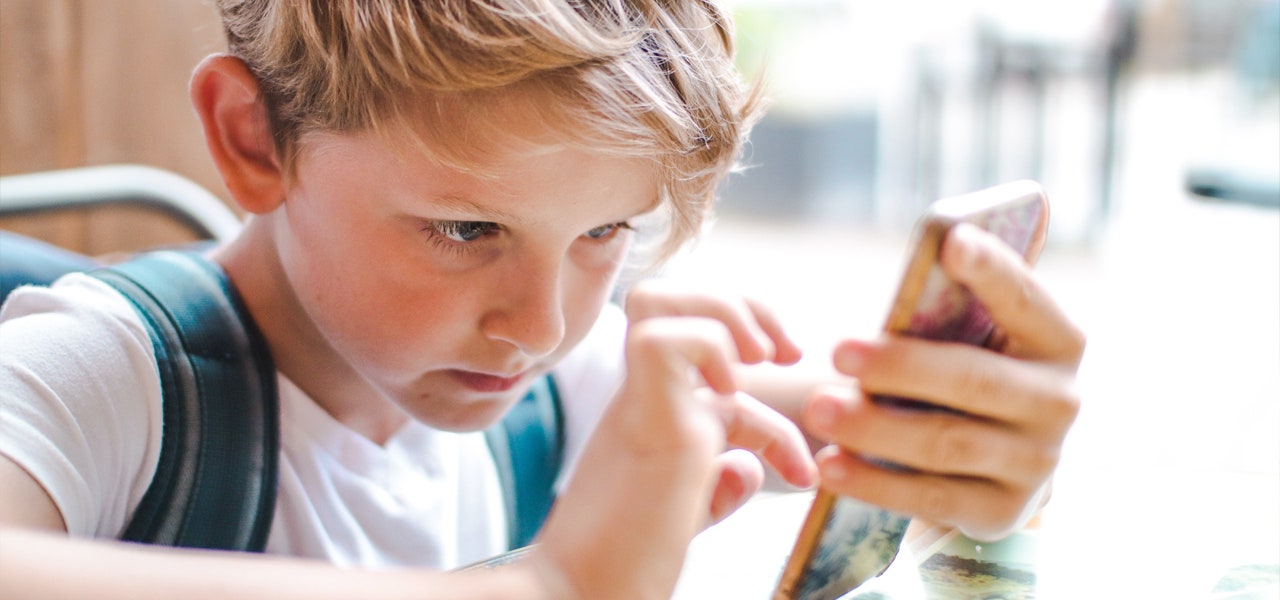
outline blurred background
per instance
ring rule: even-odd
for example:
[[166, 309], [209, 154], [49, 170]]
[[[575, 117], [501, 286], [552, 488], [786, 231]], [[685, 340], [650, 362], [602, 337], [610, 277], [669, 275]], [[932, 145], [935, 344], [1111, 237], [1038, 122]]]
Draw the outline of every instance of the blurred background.
[[[715, 228], [668, 273], [703, 285], [718, 284], [768, 300], [812, 350], [805, 361], [817, 369], [829, 360], [823, 348], [843, 336], [874, 336], [881, 326], [906, 255], [910, 225], [931, 200], [1028, 177], [1043, 182], [1051, 202], [1050, 242], [1036, 269], [1040, 280], [1090, 338], [1078, 381], [1085, 404], [1069, 439], [1041, 529], [1037, 598], [1280, 598], [1280, 188], [1280, 3], [1273, 0], [871, 1], [735, 0], [743, 70], [763, 77], [775, 104], [754, 135], [746, 171], [728, 182]], [[728, 527], [705, 544], [740, 548], [749, 537]], [[698, 576], [685, 580], [696, 598]], [[721, 581], [744, 581], [727, 571]]]
[[[700, 242], [668, 266], [663, 276], [733, 289], [769, 301], [811, 350], [806, 365], [821, 366], [826, 347], [840, 337], [875, 335], [895, 287], [912, 222], [931, 200], [1014, 179], [1034, 178], [1046, 185], [1052, 208], [1050, 240], [1036, 273], [1091, 340], [1079, 378], [1086, 405], [1068, 443], [1054, 501], [1044, 519], [1044, 598], [1207, 598], [1235, 570], [1261, 564], [1265, 579], [1280, 577], [1280, 125], [1280, 0], [732, 0], [742, 71], [764, 82], [773, 107], [754, 133], [743, 173], [733, 176], [723, 190], [718, 220]], [[213, 10], [200, 0], [0, 0], [0, 175], [115, 163], [139, 163], [175, 171], [224, 198], [186, 96], [186, 78], [201, 56], [224, 47]], [[1, 227], [95, 254], [181, 240], [189, 233], [143, 211], [101, 210], [0, 220]]]

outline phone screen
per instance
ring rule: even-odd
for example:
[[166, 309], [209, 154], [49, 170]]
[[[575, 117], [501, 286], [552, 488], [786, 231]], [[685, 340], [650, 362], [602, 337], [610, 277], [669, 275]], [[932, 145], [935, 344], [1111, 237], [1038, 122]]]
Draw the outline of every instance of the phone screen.
[[[990, 316], [969, 290], [949, 280], [938, 263], [938, 254], [947, 233], [957, 223], [968, 222], [992, 233], [1033, 263], [1044, 243], [1047, 228], [1048, 206], [1042, 188], [1035, 182], [1021, 181], [935, 202], [917, 225], [910, 255], [897, 295], [886, 322], [885, 331], [928, 339], [985, 345], [995, 328]], [[848, 498], [818, 492], [773, 596], [775, 600], [835, 600], [886, 570], [895, 558], [911, 518]], [[872, 394], [872, 401], [912, 410], [950, 410], [912, 399]], [[905, 469], [891, 463], [879, 462], [886, 468]]]

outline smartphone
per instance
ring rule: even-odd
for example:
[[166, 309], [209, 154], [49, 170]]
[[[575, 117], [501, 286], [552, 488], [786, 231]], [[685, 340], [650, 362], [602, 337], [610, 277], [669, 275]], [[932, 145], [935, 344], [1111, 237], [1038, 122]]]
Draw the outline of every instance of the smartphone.
[[[971, 223], [995, 235], [1034, 265], [1047, 237], [1048, 203], [1043, 188], [1035, 181], [1023, 180], [936, 201], [917, 222], [905, 270], [884, 327], [887, 332], [934, 340], [986, 345], [995, 327], [988, 312], [967, 289], [949, 279], [938, 264], [939, 252], [949, 231], [958, 223]], [[885, 571], [894, 560], [910, 519], [855, 500], [818, 490], [773, 595], [773, 600], [835, 600]], [[913, 399], [871, 394], [872, 401], [909, 410], [950, 410]], [[907, 469], [891, 463], [881, 462], [886, 468]]]

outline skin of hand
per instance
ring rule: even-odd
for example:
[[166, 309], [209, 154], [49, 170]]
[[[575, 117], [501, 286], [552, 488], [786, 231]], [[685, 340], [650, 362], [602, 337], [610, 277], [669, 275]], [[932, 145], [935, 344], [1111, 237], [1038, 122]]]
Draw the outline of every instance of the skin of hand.
[[627, 371], [625, 381], [588, 445], [572, 481], [557, 502], [533, 558], [551, 571], [543, 580], [560, 581], [567, 598], [668, 598], [674, 589], [689, 541], [704, 527], [739, 507], [759, 486], [764, 476], [757, 454], [793, 485], [812, 486], [818, 477], [804, 437], [794, 423], [741, 391], [733, 370], [739, 363], [792, 363], [801, 355], [769, 312], [752, 303], [677, 292], [655, 284], [643, 284], [628, 296]]
[[[941, 252], [941, 265], [950, 277], [968, 287], [989, 311], [998, 328], [986, 348], [887, 335], [872, 341], [844, 340], [834, 350], [834, 366], [839, 372], [857, 379], [854, 386], [825, 387], [811, 397], [803, 411], [803, 421], [810, 433], [832, 443], [816, 455], [824, 489], [955, 528], [976, 540], [989, 541], [1005, 537], [1026, 522], [1046, 501], [1064, 440], [1081, 407], [1074, 380], [1085, 348], [1084, 336], [1036, 281], [1025, 261], [1000, 241], [976, 227], [960, 225], [948, 235]], [[867, 395], [872, 392], [924, 400], [959, 412], [894, 409], [872, 403]], [[906, 469], [887, 469], [866, 457], [892, 462]]]

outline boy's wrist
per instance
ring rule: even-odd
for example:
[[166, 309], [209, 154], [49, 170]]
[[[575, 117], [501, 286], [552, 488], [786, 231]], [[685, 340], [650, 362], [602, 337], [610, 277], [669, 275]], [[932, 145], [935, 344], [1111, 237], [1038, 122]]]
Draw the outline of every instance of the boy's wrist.
[[487, 561], [461, 570], [456, 573], [470, 579], [460, 587], [473, 591], [488, 590], [475, 597], [490, 597], [503, 599], [518, 598], [526, 600], [575, 600], [580, 597], [564, 572], [547, 554], [536, 547], [530, 547], [511, 562], [499, 562]]
[[555, 562], [547, 553], [535, 548], [522, 562], [521, 566], [527, 571], [532, 588], [539, 590], [538, 600], [556, 600], [560, 599], [575, 600], [581, 596], [562, 567]]

